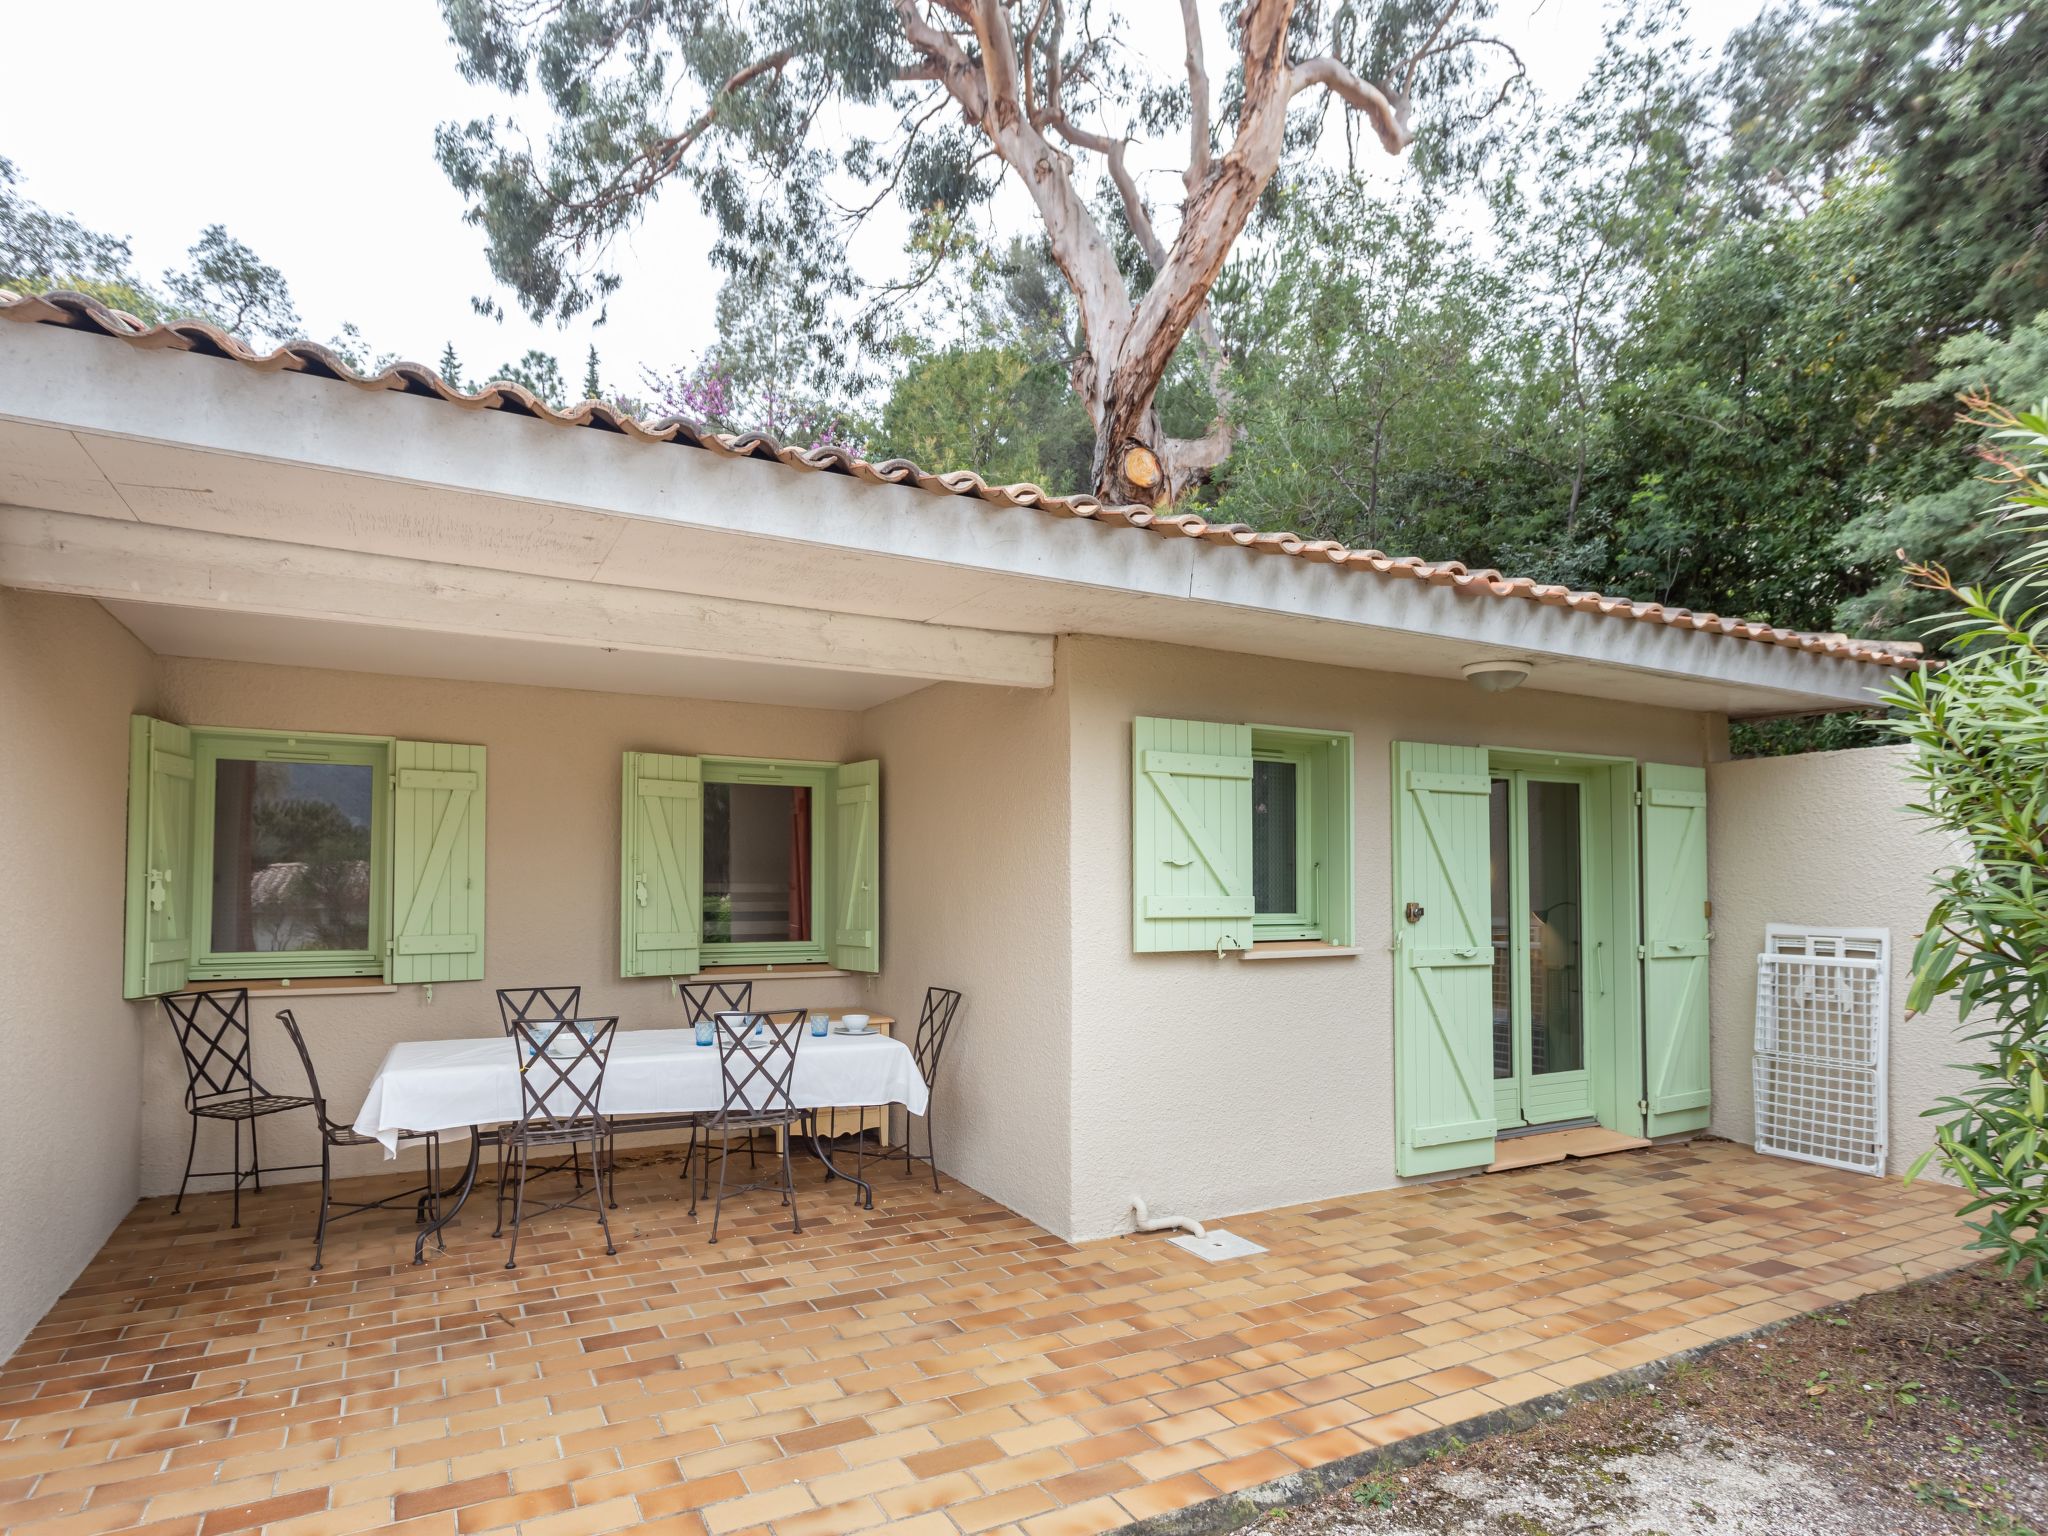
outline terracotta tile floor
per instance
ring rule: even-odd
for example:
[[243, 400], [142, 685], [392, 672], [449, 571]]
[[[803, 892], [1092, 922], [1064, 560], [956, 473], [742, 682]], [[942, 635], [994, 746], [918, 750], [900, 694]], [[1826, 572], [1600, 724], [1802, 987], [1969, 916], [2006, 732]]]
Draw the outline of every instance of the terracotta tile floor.
[[245, 1200], [254, 1217], [229, 1234], [226, 1196], [143, 1202], [0, 1374], [0, 1528], [44, 1535], [138, 1529], [204, 1536], [255, 1528], [307, 1536], [396, 1526], [409, 1533], [583, 1536], [634, 1527], [653, 1532], [1091, 1532], [1180, 1507], [1957, 1263], [1961, 1236], [1944, 1189], [1891, 1185], [1703, 1143], [1383, 1193], [1230, 1220], [1269, 1254], [1212, 1267], [1153, 1237], [1071, 1246], [974, 1193], [885, 1173], [871, 1215], [806, 1170], [804, 1234], [792, 1238], [773, 1195], [747, 1196], [715, 1249], [684, 1215], [674, 1164], [631, 1167], [620, 1178], [619, 1257], [607, 1259], [587, 1214], [536, 1220], [509, 1276], [485, 1204], [474, 1204], [428, 1268], [407, 1265], [410, 1233], [384, 1214], [342, 1224], [322, 1275], [307, 1273], [312, 1202], [304, 1185]]

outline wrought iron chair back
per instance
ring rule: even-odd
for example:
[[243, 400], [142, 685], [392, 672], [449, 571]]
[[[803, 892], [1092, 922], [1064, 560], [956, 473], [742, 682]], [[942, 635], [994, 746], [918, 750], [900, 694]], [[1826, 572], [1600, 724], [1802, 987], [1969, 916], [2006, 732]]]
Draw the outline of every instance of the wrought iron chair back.
[[599, 1104], [617, 1017], [581, 1021], [559, 1020], [533, 1023], [523, 1019], [515, 1021], [512, 1034], [520, 1053], [522, 1112], [513, 1132], [522, 1139], [567, 1138], [589, 1134], [594, 1125], [602, 1135], [605, 1118]]
[[935, 1087], [944, 1049], [962, 996], [958, 990], [934, 986], [927, 988], [913, 1042], [913, 1056], [928, 1088]]
[[[315, 1105], [310, 1097], [273, 1094], [253, 1076], [248, 992], [246, 988], [167, 994], [161, 999], [176, 1034], [187, 1071], [186, 1108], [193, 1121], [187, 1159], [174, 1212], [182, 1211], [182, 1198], [192, 1176], [200, 1119], [225, 1120], [231, 1123], [232, 1168], [199, 1173], [200, 1177], [230, 1177], [233, 1182], [232, 1226], [239, 1227], [239, 1200], [242, 1183], [249, 1179], [260, 1192], [262, 1171], [284, 1171], [318, 1165], [273, 1165], [266, 1170], [260, 1156], [258, 1121], [265, 1116]], [[249, 1166], [244, 1170], [241, 1151], [241, 1125], [249, 1125]]]
[[702, 1020], [722, 1012], [752, 1013], [752, 981], [734, 982], [686, 982], [678, 985], [685, 1012], [685, 1023], [693, 1027]]
[[711, 1123], [715, 1128], [740, 1121], [794, 1120], [799, 1115], [791, 1097], [796, 1056], [808, 1019], [808, 1009], [761, 1012], [723, 1012], [716, 1014], [717, 1042], [723, 1084], [721, 1107]]
[[253, 1079], [249, 1022], [249, 994], [246, 988], [164, 995], [161, 1002], [171, 1016], [188, 1074], [186, 1101], [188, 1111], [235, 1097], [252, 1099], [266, 1091]]
[[349, 1128], [329, 1116], [312, 1058], [291, 1009], [283, 1009], [277, 1015], [299, 1056], [306, 1078], [318, 1126], [324, 1138]]
[[498, 989], [496, 994], [506, 1035], [511, 1037], [516, 1023], [548, 1023], [575, 1019], [580, 1008], [580, 985], [566, 986]]

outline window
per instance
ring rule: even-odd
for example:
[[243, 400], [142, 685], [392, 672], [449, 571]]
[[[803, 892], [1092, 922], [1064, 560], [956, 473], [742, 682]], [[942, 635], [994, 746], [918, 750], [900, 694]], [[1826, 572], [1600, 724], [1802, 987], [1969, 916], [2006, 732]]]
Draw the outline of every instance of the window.
[[683, 977], [709, 967], [824, 964], [868, 973], [879, 969], [879, 767], [874, 761], [844, 764], [632, 753], [624, 755], [621, 855], [621, 975]]
[[1256, 939], [1322, 939], [1318, 916], [1319, 892], [1315, 813], [1318, 797], [1315, 779], [1321, 754], [1314, 744], [1297, 736], [1267, 736], [1254, 728], [1252, 775], [1252, 869]]
[[818, 922], [826, 863], [821, 841], [824, 818], [818, 814], [830, 769], [704, 759], [702, 958], [706, 965], [759, 962], [822, 963], [827, 957]]
[[1140, 952], [1248, 950], [1260, 942], [1286, 941], [1346, 948], [1352, 943], [1352, 740], [1347, 732], [1142, 718], [1133, 723], [1133, 947]]
[[387, 744], [311, 737], [242, 736], [195, 730], [195, 918], [192, 975], [203, 979], [322, 975], [375, 975], [383, 973], [385, 904], [379, 889], [386, 835], [389, 752]]
[[374, 976], [397, 982], [480, 979], [483, 969], [484, 863], [484, 747], [357, 736], [182, 726], [138, 716], [131, 723], [125, 995], [136, 998], [176, 990], [192, 981]]

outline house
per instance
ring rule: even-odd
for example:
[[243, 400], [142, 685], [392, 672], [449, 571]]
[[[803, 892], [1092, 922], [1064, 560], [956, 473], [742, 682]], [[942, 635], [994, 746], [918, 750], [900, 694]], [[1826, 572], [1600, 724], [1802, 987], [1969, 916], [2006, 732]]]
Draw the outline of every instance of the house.
[[[1512, 1129], [1584, 1122], [1651, 1139], [1719, 1129], [1717, 1075], [1743, 1070], [1749, 998], [1709, 993], [1710, 943], [1756, 948], [1712, 910], [1724, 879], [1759, 929], [1778, 849], [1767, 822], [1801, 809], [1748, 793], [1755, 829], [1710, 829], [1729, 719], [1857, 708], [1915, 660], [1903, 649], [1719, 618], [951, 474], [624, 420], [600, 404], [560, 414], [509, 385], [465, 397], [413, 365], [363, 380], [310, 344], [261, 357], [199, 324], [145, 329], [78, 296], [0, 299], [0, 701], [7, 737], [0, 934], [6, 934], [17, 1094], [0, 1139], [17, 1179], [0, 1212], [1, 1337], [18, 1338], [141, 1195], [173, 1190], [188, 1146], [181, 1065], [153, 994], [237, 979], [295, 1003], [337, 1102], [351, 1105], [396, 1040], [497, 1030], [491, 985], [581, 982], [587, 1007], [649, 1025], [674, 1018], [673, 977], [754, 975], [762, 1003], [906, 1006], [937, 982], [967, 994], [939, 1099], [945, 1171], [1058, 1235], [1089, 1239], [1129, 1228], [1131, 1200], [1204, 1218], [1484, 1169]], [[293, 1081], [285, 1040], [258, 1032], [258, 1075]], [[275, 1161], [306, 1162], [311, 1133], [280, 1124]], [[1828, 886], [1816, 900], [1853, 899], [1861, 863]]]

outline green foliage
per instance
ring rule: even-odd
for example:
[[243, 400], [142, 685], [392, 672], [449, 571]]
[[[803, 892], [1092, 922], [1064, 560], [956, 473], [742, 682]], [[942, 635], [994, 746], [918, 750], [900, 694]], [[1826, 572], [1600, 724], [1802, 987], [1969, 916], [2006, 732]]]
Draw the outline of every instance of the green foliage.
[[1756, 200], [1808, 206], [1829, 183], [1871, 166], [1889, 167], [1891, 190], [1884, 207], [1885, 231], [1897, 243], [1958, 262], [1955, 304], [1931, 319], [1959, 310], [2004, 328], [2026, 319], [2048, 303], [2048, 74], [2048, 12], [2023, 0], [1821, 0], [1780, 5], [1735, 35], [1722, 77], [1734, 131], [1730, 169]]
[[[1902, 551], [1916, 560], [1941, 564], [1963, 584], [1983, 584], [2016, 549], [2012, 527], [1984, 514], [1982, 480], [1959, 468], [1952, 482], [1914, 496], [1877, 495], [1843, 527], [1835, 542], [1843, 558], [1858, 567], [1885, 561]], [[1976, 332], [1952, 339], [1939, 350], [1934, 376], [1901, 385], [1886, 404], [1907, 411], [1945, 410], [1959, 394], [2001, 399], [2048, 399], [2048, 311], [2005, 337]], [[1897, 570], [1891, 578], [1843, 604], [1837, 615], [1844, 628], [1894, 631], [1935, 613], [1935, 597]], [[1982, 433], [1969, 446], [1974, 452], [1991, 444]], [[1967, 439], [1967, 433], [1951, 433], [1948, 440]]]
[[1928, 1112], [1939, 1121], [1935, 1150], [1969, 1195], [1962, 1212], [1978, 1233], [1976, 1243], [2035, 1288], [2048, 1280], [2048, 976], [2048, 477], [2048, 409], [2016, 414], [1979, 400], [1969, 420], [1992, 441], [1994, 473], [2006, 492], [1998, 516], [2024, 542], [1994, 587], [1959, 586], [1939, 566], [1915, 565], [1913, 579], [1949, 600], [1951, 616], [1943, 623], [1959, 656], [1940, 671], [1917, 671], [1894, 687], [1892, 729], [1916, 748], [1913, 771], [1923, 797], [1917, 808], [1958, 840], [1968, 856], [1938, 878], [1935, 905], [1915, 954], [1909, 1008], [1924, 1009], [1937, 996], [1951, 995], [1984, 1050], [1968, 1067], [1976, 1081]]
[[1608, 400], [1615, 424], [1613, 476], [1628, 496], [1614, 512], [1615, 585], [1639, 597], [1807, 628], [1828, 628], [1837, 607], [1867, 584], [1871, 576], [1841, 562], [1836, 535], [1875, 498], [1922, 487], [1928, 475], [1920, 460], [1946, 433], [1949, 411], [1886, 410], [1884, 403], [1916, 369], [1927, 315], [1939, 312], [1943, 270], [1895, 248], [1889, 235], [1885, 183], [1839, 188], [1809, 215], [1775, 214], [1737, 224], [1664, 270], [1620, 351]]
[[994, 483], [1028, 482], [1065, 493], [1088, 486], [1094, 431], [1058, 364], [1034, 360], [1012, 345], [949, 348], [924, 355], [912, 362], [891, 392], [867, 451], [874, 457], [904, 457], [932, 470], [973, 469]]
[[261, 261], [247, 245], [229, 235], [223, 225], [209, 225], [189, 252], [191, 264], [186, 270], [165, 272], [163, 285], [171, 307], [178, 315], [206, 318], [234, 335], [280, 342], [302, 334], [300, 321], [292, 303], [287, 282], [279, 269]]
[[566, 403], [567, 388], [558, 360], [553, 356], [538, 349], [528, 349], [518, 361], [503, 363], [490, 377], [490, 383], [506, 382], [520, 386], [555, 408], [560, 409]]

